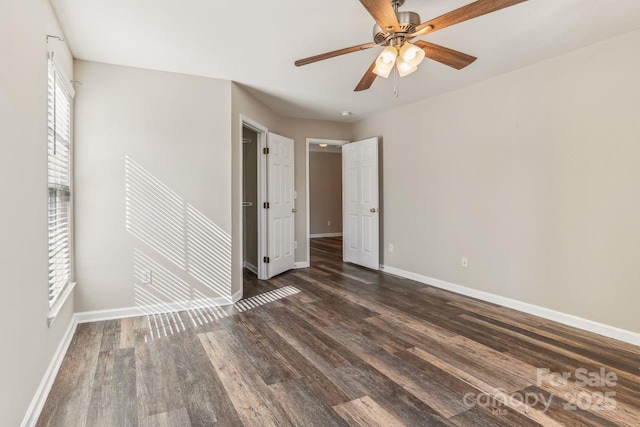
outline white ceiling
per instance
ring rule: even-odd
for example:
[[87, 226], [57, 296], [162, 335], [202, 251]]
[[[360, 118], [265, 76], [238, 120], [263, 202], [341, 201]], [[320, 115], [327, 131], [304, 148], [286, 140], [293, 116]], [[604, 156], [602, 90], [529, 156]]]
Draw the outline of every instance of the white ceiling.
[[[400, 80], [400, 97], [394, 98], [393, 79], [377, 79], [369, 91], [355, 93], [353, 89], [377, 54], [378, 49], [363, 51], [298, 68], [293, 65], [296, 59], [371, 41], [373, 20], [357, 0], [231, 0], [51, 0], [75, 58], [232, 80], [239, 83], [281, 115], [352, 122], [371, 114], [459, 88], [582, 47], [640, 28], [640, 0], [532, 0], [431, 34], [423, 39], [479, 57], [476, 62], [460, 72], [429, 60], [424, 61], [417, 72]], [[407, 0], [402, 9], [418, 12], [425, 21], [467, 4], [473, 0]], [[354, 115], [344, 118], [338, 114], [344, 110], [352, 111]]]

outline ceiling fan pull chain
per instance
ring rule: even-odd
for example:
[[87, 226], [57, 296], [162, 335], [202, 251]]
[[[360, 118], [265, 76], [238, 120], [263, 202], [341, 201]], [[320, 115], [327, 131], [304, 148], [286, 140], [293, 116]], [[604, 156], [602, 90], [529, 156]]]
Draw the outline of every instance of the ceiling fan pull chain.
[[399, 97], [398, 80], [398, 71], [396, 67], [394, 67], [394, 91], [395, 97]]

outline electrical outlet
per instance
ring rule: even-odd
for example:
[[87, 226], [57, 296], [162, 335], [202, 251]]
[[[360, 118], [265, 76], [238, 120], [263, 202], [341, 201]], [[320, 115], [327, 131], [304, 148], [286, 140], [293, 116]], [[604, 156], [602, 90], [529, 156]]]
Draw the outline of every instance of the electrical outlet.
[[151, 284], [152, 282], [152, 270], [147, 270], [143, 272], [142, 277], [142, 283], [145, 284]]
[[464, 268], [468, 268], [468, 258], [466, 257], [462, 257], [461, 260], [461, 267]]
[[389, 253], [393, 253], [394, 251], [394, 245], [392, 244], [388, 244], [388, 251]]
[[328, 221], [328, 226], [331, 226], [331, 221]]

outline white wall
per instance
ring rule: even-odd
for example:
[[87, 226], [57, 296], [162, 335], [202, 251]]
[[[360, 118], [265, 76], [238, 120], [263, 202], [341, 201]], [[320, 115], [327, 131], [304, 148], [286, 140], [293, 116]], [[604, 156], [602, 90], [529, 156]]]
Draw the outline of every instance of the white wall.
[[[640, 251], [640, 201], [637, 188], [640, 181], [640, 55], [640, 30], [467, 88], [366, 119], [354, 125], [356, 139], [383, 135], [385, 214], [385, 244], [393, 243], [396, 251], [384, 254], [386, 265], [534, 304], [640, 333], [640, 311], [636, 308], [640, 297], [636, 259]], [[460, 258], [469, 256], [469, 269], [460, 268]]]
[[[231, 83], [226, 81], [83, 61], [75, 61], [76, 77], [83, 82], [76, 95], [76, 158], [76, 268], [78, 285], [76, 298], [77, 312], [149, 305], [157, 300], [168, 302], [194, 298], [231, 296], [231, 149], [230, 145]], [[153, 269], [154, 285], [143, 285], [141, 270]]]
[[[0, 158], [0, 179], [3, 184], [3, 200], [0, 212], [0, 269], [3, 295], [0, 299], [0, 328], [2, 339], [2, 349], [0, 356], [0, 425], [15, 426], [20, 424], [70, 321], [73, 310], [73, 297], [68, 300], [51, 328], [47, 327], [48, 306], [47, 173], [47, 34], [63, 36], [48, 0], [5, 0], [0, 3], [0, 40], [3, 58], [0, 68], [0, 135], [3, 154]], [[71, 56], [65, 42], [50, 41], [50, 47], [71, 78], [73, 70]]]

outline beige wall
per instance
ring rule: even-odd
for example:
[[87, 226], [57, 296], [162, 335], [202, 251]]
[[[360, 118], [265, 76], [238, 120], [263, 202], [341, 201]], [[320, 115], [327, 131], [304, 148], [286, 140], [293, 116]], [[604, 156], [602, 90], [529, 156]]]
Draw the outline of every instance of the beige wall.
[[258, 152], [257, 133], [244, 127], [243, 132], [243, 140], [247, 139], [250, 143], [243, 142], [243, 201], [250, 202], [254, 205], [243, 207], [243, 237], [244, 241], [243, 250], [243, 260], [257, 269], [258, 263], [258, 190], [257, 180], [258, 180], [257, 168]]
[[[310, 234], [342, 233], [342, 155], [338, 153], [313, 152], [309, 152], [309, 181], [310, 203]], [[331, 222], [330, 227], [327, 222]]]
[[[0, 356], [0, 424], [10, 426], [20, 425], [50, 362], [70, 322], [74, 307], [73, 295], [66, 303], [52, 326], [47, 326], [48, 309], [47, 170], [47, 34], [63, 36], [49, 2], [45, 0], [9, 0], [0, 2], [0, 41], [4, 58], [0, 67], [0, 130], [3, 154], [0, 158], [0, 180], [4, 183], [2, 208], [0, 212], [0, 253], [3, 296], [0, 300], [0, 321], [2, 336], [2, 349]], [[71, 55], [65, 43], [51, 40], [49, 46], [71, 79], [73, 75]]]
[[297, 248], [295, 256], [296, 262], [307, 262], [307, 244], [306, 237], [307, 233], [306, 218], [306, 138], [345, 140], [351, 140], [352, 125], [346, 123], [316, 120], [312, 120], [288, 118], [281, 118], [279, 125], [283, 136], [294, 139], [295, 143], [295, 186], [297, 194], [296, 206], [297, 210], [295, 232], [297, 243]]
[[[195, 298], [231, 296], [231, 128], [231, 83], [226, 81], [76, 60], [76, 77], [84, 82], [76, 97], [76, 231], [77, 311], [86, 311], [148, 305], [157, 299], [166, 302]], [[143, 285], [144, 270], [153, 270], [154, 285]], [[162, 290], [164, 284], [174, 292]]]
[[[640, 333], [639, 289], [636, 257], [640, 252], [640, 202], [638, 198], [640, 147], [640, 57], [630, 53], [640, 51], [640, 30], [476, 85], [363, 120], [354, 126], [355, 137], [383, 136], [384, 143], [385, 245], [393, 243], [396, 251], [384, 254], [386, 265], [567, 313]], [[460, 268], [460, 257], [469, 256], [469, 269]]]

